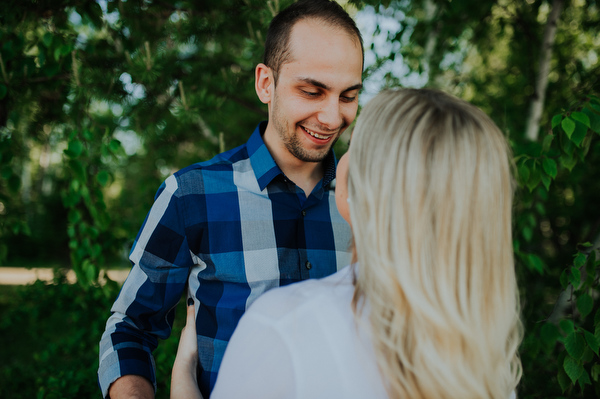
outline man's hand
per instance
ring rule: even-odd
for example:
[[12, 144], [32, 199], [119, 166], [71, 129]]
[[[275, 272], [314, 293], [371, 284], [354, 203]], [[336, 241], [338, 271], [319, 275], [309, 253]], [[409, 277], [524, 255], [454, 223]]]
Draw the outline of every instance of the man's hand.
[[171, 384], [171, 399], [203, 399], [198, 387], [197, 380], [198, 351], [195, 315], [195, 308], [193, 300], [188, 298], [186, 325], [182, 331], [175, 361], [173, 366]]
[[111, 399], [154, 399], [155, 395], [152, 383], [143, 377], [135, 375], [126, 375], [119, 378], [114, 382], [111, 385], [109, 389], [109, 395]]

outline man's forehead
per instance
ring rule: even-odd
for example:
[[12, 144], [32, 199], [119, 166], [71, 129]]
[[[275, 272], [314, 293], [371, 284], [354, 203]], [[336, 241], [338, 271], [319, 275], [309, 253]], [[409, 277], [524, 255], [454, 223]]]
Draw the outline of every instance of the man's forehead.
[[293, 60], [293, 47], [311, 41], [318, 45], [321, 41], [334, 36], [343, 36], [347, 38], [362, 52], [362, 47], [359, 37], [355, 34], [340, 26], [329, 23], [328, 21], [316, 18], [306, 18], [296, 22], [290, 31], [290, 35], [288, 41], [288, 47]]

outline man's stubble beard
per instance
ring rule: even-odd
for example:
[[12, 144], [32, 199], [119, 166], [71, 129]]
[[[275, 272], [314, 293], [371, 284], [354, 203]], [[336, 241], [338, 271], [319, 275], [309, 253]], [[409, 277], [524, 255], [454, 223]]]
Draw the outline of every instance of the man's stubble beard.
[[[300, 136], [295, 128], [303, 122], [294, 125], [292, 132], [288, 131], [285, 122], [278, 112], [277, 101], [277, 95], [275, 95], [273, 113], [273, 119], [274, 127], [288, 152], [298, 159], [304, 162], [322, 162], [327, 156], [341, 135], [339, 132], [337, 137], [333, 139], [329, 146], [321, 151], [309, 151], [304, 148], [301, 141]], [[341, 131], [343, 127], [339, 129]]]

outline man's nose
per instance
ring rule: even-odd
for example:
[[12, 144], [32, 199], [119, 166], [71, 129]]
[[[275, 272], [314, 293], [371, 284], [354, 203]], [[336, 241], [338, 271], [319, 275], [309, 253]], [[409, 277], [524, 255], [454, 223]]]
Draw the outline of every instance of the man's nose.
[[329, 98], [322, 102], [318, 115], [318, 120], [321, 125], [326, 128], [330, 130], [336, 130], [342, 125], [343, 121], [339, 99], [338, 99], [333, 96]]

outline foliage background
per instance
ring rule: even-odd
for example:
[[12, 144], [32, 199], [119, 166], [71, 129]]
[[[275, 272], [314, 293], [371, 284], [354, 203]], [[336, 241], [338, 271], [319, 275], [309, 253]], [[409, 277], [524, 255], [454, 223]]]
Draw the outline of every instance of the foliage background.
[[[37, 283], [26, 287], [4, 287], [0, 290], [1, 332], [6, 344], [0, 351], [5, 362], [0, 367], [0, 397], [88, 397], [98, 395], [96, 376], [99, 337], [119, 287], [113, 281], [103, 285], [105, 267], [127, 267], [126, 254], [162, 180], [173, 171], [243, 143], [259, 121], [266, 118], [266, 108], [257, 100], [253, 85], [254, 65], [261, 60], [264, 35], [272, 16], [291, 1], [240, 0], [164, 1], [7, 0], [0, 18], [0, 265], [51, 266], [56, 268], [54, 284]], [[600, 313], [596, 251], [600, 244], [600, 115], [599, 84], [600, 12], [594, 0], [451, 0], [380, 1], [340, 0], [358, 20], [367, 48], [365, 82], [361, 104], [385, 86], [431, 86], [451, 92], [483, 108], [507, 134], [513, 146], [519, 188], [515, 209], [515, 249], [526, 333], [521, 352], [525, 372], [518, 394], [523, 398], [599, 397]], [[156, 353], [159, 381], [159, 397], [166, 397], [177, 338], [162, 343]], [[534, 102], [543, 100], [543, 111], [532, 138], [526, 134]], [[68, 285], [63, 275], [70, 267], [78, 274], [78, 285]], [[544, 32], [555, 25], [555, 38], [548, 44]], [[335, 146], [339, 156], [345, 149], [345, 138]], [[179, 317], [173, 330], [176, 338], [182, 321]], [[550, 53], [546, 71], [545, 50]], [[546, 78], [546, 88], [538, 82]]]

